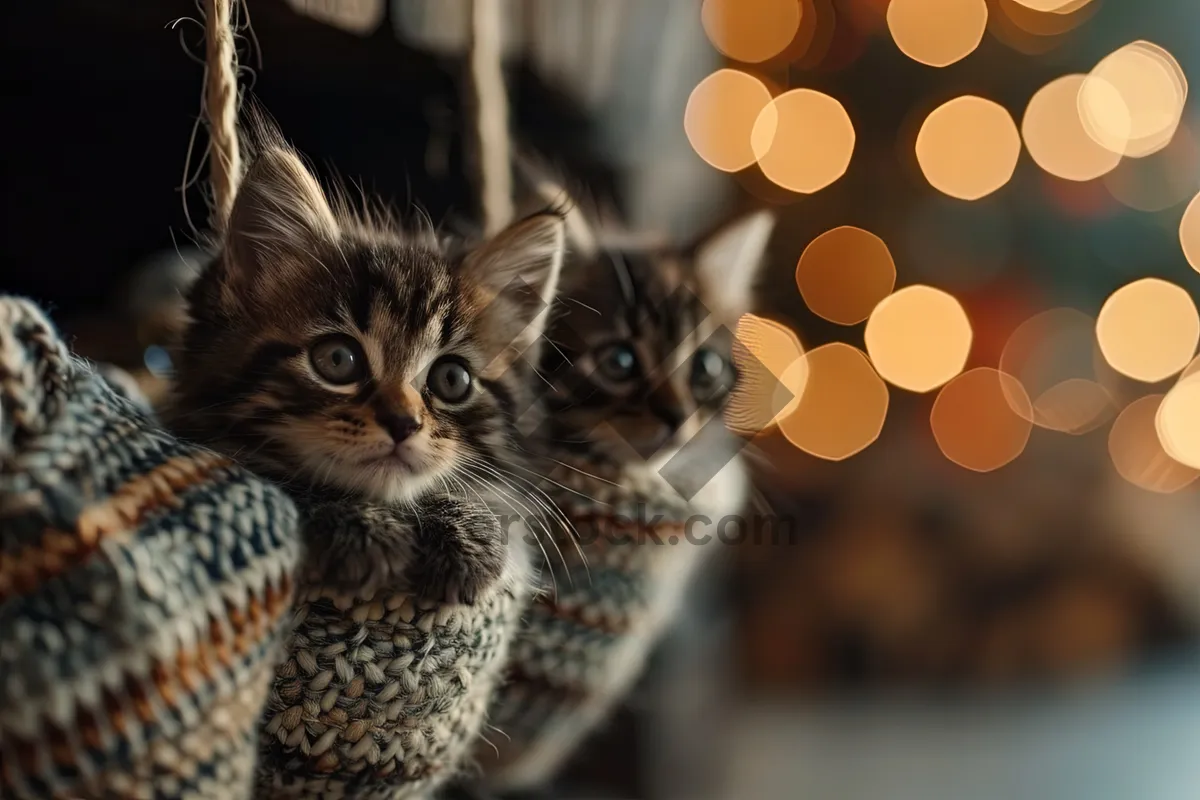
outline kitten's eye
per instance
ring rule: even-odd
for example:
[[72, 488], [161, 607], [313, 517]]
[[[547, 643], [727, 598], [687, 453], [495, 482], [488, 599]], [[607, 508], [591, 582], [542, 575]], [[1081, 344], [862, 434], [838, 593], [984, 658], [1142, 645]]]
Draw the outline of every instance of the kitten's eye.
[[321, 378], [335, 385], [344, 385], [361, 381], [367, 375], [367, 365], [365, 356], [358, 342], [349, 336], [341, 335], [330, 335], [319, 340], [311, 347], [310, 357], [313, 368]]
[[599, 353], [596, 360], [597, 368], [606, 379], [616, 382], [628, 381], [635, 376], [638, 366], [638, 360], [633, 348], [626, 344], [616, 344], [606, 348]]
[[466, 400], [470, 395], [473, 385], [472, 375], [465, 364], [456, 358], [447, 357], [438, 360], [429, 371], [427, 379], [427, 386], [435, 396], [447, 403], [460, 403]]
[[691, 381], [692, 391], [697, 400], [704, 402], [718, 398], [731, 388], [732, 378], [727, 361], [719, 354], [707, 348], [701, 348], [693, 355]]

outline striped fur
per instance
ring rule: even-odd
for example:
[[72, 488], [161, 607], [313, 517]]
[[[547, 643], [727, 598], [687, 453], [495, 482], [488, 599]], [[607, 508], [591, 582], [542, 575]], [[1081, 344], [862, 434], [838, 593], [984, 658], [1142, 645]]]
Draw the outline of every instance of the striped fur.
[[[467, 491], [488, 494], [487, 474], [512, 458], [518, 422], [532, 404], [530, 361], [556, 287], [564, 246], [564, 221], [554, 212], [534, 214], [474, 247], [444, 246], [430, 231], [407, 233], [385, 214], [354, 214], [345, 200], [327, 197], [300, 157], [270, 132], [258, 135], [265, 143], [243, 182], [219, 255], [200, 277], [189, 297], [191, 320], [179, 355], [176, 394], [168, 414], [175, 429], [296, 490], [391, 505], [416, 506], [417, 514], [437, 512], [422, 505], [432, 495]], [[408, 535], [314, 540], [310, 563], [320, 569], [319, 582], [357, 589], [394, 588], [410, 576], [417, 547]], [[503, 547], [483, 547], [487, 561], [470, 567], [471, 580], [448, 566], [442, 594], [450, 600], [468, 599], [480, 586], [461, 584], [492, 579], [503, 570]], [[364, 369], [349, 381], [332, 381], [318, 368], [320, 346], [334, 336], [351, 345]], [[437, 368], [452, 361], [470, 373], [471, 389], [462, 401], [448, 402], [433, 390]], [[459, 555], [479, 555], [479, 542], [462, 541]], [[420, 585], [438, 583], [426, 570]]]
[[[531, 289], [552, 294], [562, 253], [562, 220], [553, 213], [531, 216], [465, 256], [444, 252], [429, 234], [410, 234], [362, 217], [347, 217], [344, 203], [329, 203], [298, 157], [288, 149], [273, 149], [260, 156], [245, 179], [222, 252], [197, 283], [188, 299], [192, 318], [179, 359], [177, 395], [172, 414], [178, 428], [278, 477], [334, 487], [385, 502], [409, 499], [456, 470], [467, 459], [495, 460], [510, 444], [528, 373], [518, 356], [538, 331], [524, 332], [542, 309], [525, 295]], [[309, 353], [312, 344], [328, 334], [345, 334], [360, 343], [369, 373], [354, 384], [333, 387], [314, 371]], [[438, 358], [457, 356], [470, 368], [478, 387], [468, 402], [453, 407], [438, 401], [426, 386], [427, 371]], [[397, 413], [411, 415], [421, 426], [396, 457], [382, 419]]]
[[[501, 733], [476, 749], [487, 787], [494, 790], [526, 790], [544, 785], [630, 688], [650, 651], [672, 619], [705, 550], [688, 533], [711, 536], [715, 519], [740, 511], [747, 487], [732, 438], [717, 419], [736, 378], [731, 359], [732, 330], [749, 302], [750, 288], [772, 224], [769, 216], [751, 214], [685, 250], [598, 250], [568, 267], [558, 311], [547, 337], [555, 345], [545, 349], [542, 374], [554, 386], [547, 399], [547, 421], [531, 445], [544, 457], [545, 491], [577, 532], [577, 542], [561, 532], [540, 572], [540, 590], [512, 647], [507, 680], [491, 704], [492, 725]], [[698, 493], [685, 498], [664, 475], [682, 451], [682, 461], [702, 467], [726, 464], [716, 475], [698, 478]], [[702, 391], [692, 377], [705, 348], [720, 359], [728, 382], [718, 392]], [[602, 362], [616, 343], [636, 355], [637, 367], [628, 380], [614, 380]], [[709, 515], [708, 528], [692, 524], [693, 515]], [[716, 419], [719, 436], [709, 437], [707, 423]], [[630, 528], [630, 519], [647, 523]]]
[[[489, 503], [505, 498], [504, 476], [515, 458], [518, 427], [532, 403], [533, 361], [565, 248], [563, 220], [555, 213], [536, 214], [473, 246], [446, 246], [428, 233], [408, 233], [383, 215], [352, 214], [347, 203], [329, 199], [296, 154], [271, 136], [244, 180], [218, 259], [203, 274], [189, 297], [192, 318], [178, 362], [178, 394], [172, 414], [176, 427], [285, 484], [298, 501], [307, 551], [287, 659], [277, 671], [264, 714], [257, 782], [259, 798], [428, 800], [458, 769], [480, 731], [530, 584], [522, 541], [509, 541]], [[438, 387], [438, 369], [448, 364], [468, 370], [471, 389], [455, 399]], [[344, 350], [336, 363], [323, 358], [334, 341]]]
[[[721, 228], [697, 244], [681, 250], [598, 250], [588, 263], [572, 264], [564, 280], [563, 299], [547, 337], [555, 346], [544, 350], [542, 373], [554, 386], [546, 396], [547, 420], [546, 443], [551, 449], [612, 464], [661, 467], [722, 410], [737, 377], [733, 362], [733, 333], [740, 315], [749, 310], [751, 289], [773, 219], [760, 211]], [[614, 346], [628, 346], [637, 358], [636, 374], [628, 381], [612, 381], [600, 363]], [[696, 363], [706, 352], [718, 357], [723, 367], [724, 389], [702, 393], [694, 382]]]

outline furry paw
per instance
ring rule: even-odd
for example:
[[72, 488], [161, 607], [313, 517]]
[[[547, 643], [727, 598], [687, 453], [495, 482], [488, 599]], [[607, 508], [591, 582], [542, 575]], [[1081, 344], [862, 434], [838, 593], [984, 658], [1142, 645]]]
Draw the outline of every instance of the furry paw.
[[351, 503], [317, 503], [309, 507], [305, 529], [308, 552], [304, 579], [311, 584], [353, 593], [368, 598], [382, 591], [416, 592], [419, 596], [446, 603], [471, 605], [503, 575], [509, 555], [507, 544], [496, 517], [484, 507], [445, 497], [426, 498], [416, 509]]
[[367, 506], [351, 508], [332, 505], [312, 509], [307, 527], [309, 552], [306, 562], [305, 578], [309, 583], [352, 593], [365, 598], [386, 590], [397, 591], [411, 590], [410, 575], [416, 556], [416, 545], [410, 521], [390, 513], [388, 509]]
[[503, 575], [508, 557], [508, 549], [495, 518], [490, 516], [455, 516], [441, 516], [435, 525], [425, 524], [422, 528], [420, 551], [414, 567], [413, 581], [422, 597], [447, 603], [471, 605]]

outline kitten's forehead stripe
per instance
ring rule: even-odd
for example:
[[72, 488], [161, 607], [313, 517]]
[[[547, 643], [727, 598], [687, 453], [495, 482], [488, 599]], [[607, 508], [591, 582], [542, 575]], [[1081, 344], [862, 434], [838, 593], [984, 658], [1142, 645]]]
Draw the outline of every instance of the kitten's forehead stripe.
[[351, 318], [360, 331], [367, 333], [371, 330], [372, 310], [374, 305], [391, 294], [393, 287], [382, 272], [372, 268], [371, 252], [359, 252], [349, 256], [347, 264], [350, 269], [350, 287], [347, 293]]
[[455, 338], [457, 325], [457, 321], [462, 315], [463, 311], [461, 302], [456, 297], [455, 300], [444, 309], [441, 318], [440, 343], [443, 348], [449, 347]]

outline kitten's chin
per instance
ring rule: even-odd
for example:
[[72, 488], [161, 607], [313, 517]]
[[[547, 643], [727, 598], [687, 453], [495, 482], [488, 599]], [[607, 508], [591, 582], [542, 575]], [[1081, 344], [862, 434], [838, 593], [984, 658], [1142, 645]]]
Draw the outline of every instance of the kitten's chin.
[[437, 482], [445, 470], [416, 468], [407, 464], [385, 461], [363, 465], [341, 465], [331, 468], [327, 467], [318, 471], [322, 483], [347, 491], [371, 501], [383, 504], [405, 503], [421, 495]]
[[405, 470], [392, 470], [390, 474], [372, 475], [358, 482], [361, 494], [366, 498], [379, 503], [390, 504], [409, 502], [427, 491], [435, 482], [438, 476], [434, 474], [414, 474]]

